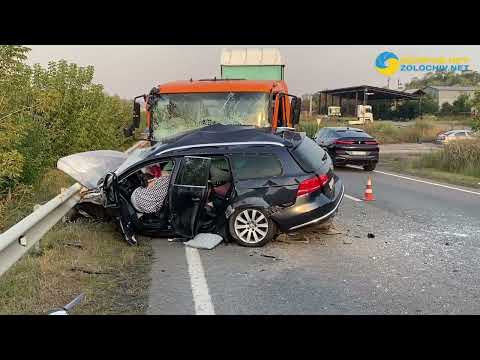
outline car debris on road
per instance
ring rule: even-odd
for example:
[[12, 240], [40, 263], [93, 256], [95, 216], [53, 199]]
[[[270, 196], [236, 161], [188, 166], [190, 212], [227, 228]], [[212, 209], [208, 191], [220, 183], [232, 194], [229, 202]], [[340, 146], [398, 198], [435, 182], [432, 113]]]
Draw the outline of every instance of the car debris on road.
[[193, 239], [183, 243], [187, 246], [194, 248], [210, 250], [214, 248], [220, 244], [223, 240], [223, 238], [217, 234], [205, 233], [201, 233], [196, 235]]

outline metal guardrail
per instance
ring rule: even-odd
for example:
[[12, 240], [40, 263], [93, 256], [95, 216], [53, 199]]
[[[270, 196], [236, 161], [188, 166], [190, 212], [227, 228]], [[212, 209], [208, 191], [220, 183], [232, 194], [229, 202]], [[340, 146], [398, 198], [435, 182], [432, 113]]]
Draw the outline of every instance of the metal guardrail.
[[[0, 277], [26, 253], [70, 210], [77, 204], [81, 197], [80, 194], [82, 187], [78, 182], [46, 203], [40, 206], [29, 215], [16, 224], [11, 227], [0, 235]], [[145, 141], [138, 142], [124, 152], [128, 153], [132, 151], [145, 145]]]

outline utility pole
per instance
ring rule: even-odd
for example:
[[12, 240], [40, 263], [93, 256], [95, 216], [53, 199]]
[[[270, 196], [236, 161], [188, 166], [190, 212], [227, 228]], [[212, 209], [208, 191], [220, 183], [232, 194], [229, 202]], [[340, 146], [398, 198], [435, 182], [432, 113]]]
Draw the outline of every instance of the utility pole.
[[312, 116], [313, 102], [313, 94], [310, 95], [309, 106], [309, 114], [310, 118]]

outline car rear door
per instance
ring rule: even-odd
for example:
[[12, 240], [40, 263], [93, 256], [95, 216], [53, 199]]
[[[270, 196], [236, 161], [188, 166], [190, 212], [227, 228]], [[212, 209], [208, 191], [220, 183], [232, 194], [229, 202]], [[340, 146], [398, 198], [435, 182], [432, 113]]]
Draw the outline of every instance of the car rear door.
[[181, 237], [190, 238], [195, 235], [198, 221], [198, 216], [205, 203], [208, 191], [208, 181], [211, 159], [206, 157], [185, 156], [182, 160], [169, 194], [169, 202], [171, 218], [170, 221], [175, 233]]

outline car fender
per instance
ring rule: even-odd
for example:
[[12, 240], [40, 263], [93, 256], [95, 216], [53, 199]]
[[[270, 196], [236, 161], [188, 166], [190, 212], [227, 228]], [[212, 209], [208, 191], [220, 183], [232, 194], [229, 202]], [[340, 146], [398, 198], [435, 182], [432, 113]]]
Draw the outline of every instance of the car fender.
[[272, 206], [262, 198], [254, 197], [248, 197], [239, 200], [229, 205], [225, 211], [225, 215], [227, 219], [238, 209], [253, 208], [258, 208], [264, 210], [269, 215], [273, 214], [281, 208], [278, 206]]

